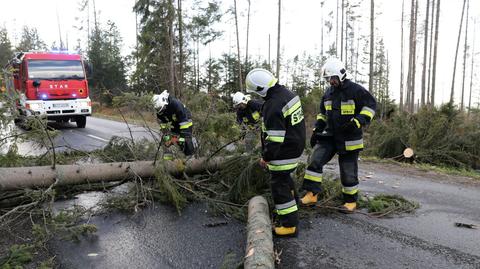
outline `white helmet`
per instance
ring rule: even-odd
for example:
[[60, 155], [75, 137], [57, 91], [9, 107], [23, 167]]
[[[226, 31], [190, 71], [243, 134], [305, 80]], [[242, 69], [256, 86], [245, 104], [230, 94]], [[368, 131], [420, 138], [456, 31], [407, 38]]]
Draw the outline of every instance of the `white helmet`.
[[246, 95], [241, 92], [236, 92], [232, 97], [233, 101], [233, 105], [236, 106], [237, 106], [242, 103], [246, 105], [251, 98], [250, 95]]
[[161, 94], [157, 95], [153, 95], [152, 101], [154, 105], [155, 109], [157, 109], [159, 113], [160, 112], [165, 109], [166, 105], [168, 105], [168, 100], [169, 94], [165, 89]]
[[328, 80], [329, 78], [333, 76], [337, 76], [338, 77], [340, 81], [344, 81], [346, 78], [347, 74], [344, 63], [340, 60], [336, 58], [329, 58], [325, 63], [322, 69], [323, 69], [322, 74], [323, 77]]
[[277, 82], [277, 80], [272, 73], [262, 68], [255, 68], [248, 73], [246, 77], [246, 91], [256, 93], [262, 97], [266, 97], [268, 89], [275, 85]]

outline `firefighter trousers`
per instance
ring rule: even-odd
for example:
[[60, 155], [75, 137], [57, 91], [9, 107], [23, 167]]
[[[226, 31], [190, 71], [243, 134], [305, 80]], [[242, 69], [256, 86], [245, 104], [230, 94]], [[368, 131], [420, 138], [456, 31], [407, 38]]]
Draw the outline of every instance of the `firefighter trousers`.
[[283, 171], [270, 171], [271, 179], [271, 186], [272, 196], [275, 206], [275, 211], [277, 218], [279, 226], [289, 227], [293, 227], [297, 226], [298, 222], [298, 209], [297, 205], [298, 197], [293, 179], [292, 180], [291, 173], [295, 170], [293, 169], [289, 170]]
[[[310, 191], [316, 194], [321, 192], [321, 185], [323, 178], [323, 166], [331, 160], [337, 152], [335, 145], [332, 143], [320, 143], [315, 147], [311, 157], [311, 161], [306, 170], [302, 187], [303, 190]], [[345, 202], [355, 202], [358, 197], [358, 161], [359, 151], [352, 151], [344, 153], [338, 155], [339, 166], [340, 170], [340, 177], [342, 185], [342, 189], [343, 197]]]

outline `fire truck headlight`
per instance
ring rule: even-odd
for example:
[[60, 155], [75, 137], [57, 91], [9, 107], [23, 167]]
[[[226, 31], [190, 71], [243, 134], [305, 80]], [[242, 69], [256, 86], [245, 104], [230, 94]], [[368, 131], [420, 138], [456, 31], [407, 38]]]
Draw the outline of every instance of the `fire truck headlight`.
[[48, 95], [47, 97], [47, 94], [42, 94], [41, 97], [43, 99], [47, 99]]
[[78, 101], [78, 106], [81, 107], [90, 107], [91, 105], [89, 101]]
[[42, 104], [38, 103], [31, 103], [33, 104], [29, 104], [29, 108], [32, 110], [39, 110], [43, 108]]

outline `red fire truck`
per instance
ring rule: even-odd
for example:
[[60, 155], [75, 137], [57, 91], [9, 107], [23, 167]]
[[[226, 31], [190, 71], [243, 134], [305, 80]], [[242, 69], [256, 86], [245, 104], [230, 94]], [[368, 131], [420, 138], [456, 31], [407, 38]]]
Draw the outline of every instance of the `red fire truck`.
[[45, 115], [48, 120], [54, 120], [58, 122], [62, 122], [75, 121], [78, 128], [85, 128], [86, 124], [86, 117], [92, 114], [86, 71], [88, 67], [80, 55], [60, 52], [24, 52], [16, 54], [14, 58], [10, 60], [5, 69], [5, 73], [10, 75], [5, 77], [7, 89], [10, 93], [16, 93], [15, 96], [18, 96], [17, 107], [21, 119], [34, 115]]

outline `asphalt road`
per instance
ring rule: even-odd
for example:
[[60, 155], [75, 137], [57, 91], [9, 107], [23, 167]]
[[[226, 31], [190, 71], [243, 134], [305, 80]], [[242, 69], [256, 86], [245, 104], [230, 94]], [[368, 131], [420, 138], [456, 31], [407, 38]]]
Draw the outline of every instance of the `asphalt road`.
[[[454, 222], [470, 223], [480, 225], [480, 183], [462, 177], [446, 176], [435, 173], [397, 165], [362, 162], [360, 166], [361, 191], [371, 194], [382, 193], [399, 194], [409, 199], [419, 202], [421, 206], [415, 214], [387, 219], [379, 219], [360, 214], [343, 215], [335, 213], [327, 215], [311, 212], [301, 220], [299, 237], [289, 239], [274, 239], [279, 263], [277, 268], [480, 268], [480, 230], [455, 227]], [[97, 216], [90, 220], [99, 227], [97, 235], [77, 243], [54, 241], [51, 246], [51, 250], [62, 268], [218, 268], [230, 254], [238, 261], [243, 255], [245, 240], [244, 224], [224, 218], [212, 218], [201, 204], [195, 204], [188, 207], [180, 216], [171, 208], [159, 205], [131, 216], [113, 214]], [[78, 129], [72, 124], [57, 126], [63, 133], [56, 140], [58, 146], [88, 150], [104, 146], [112, 135], [131, 137], [126, 124], [95, 118], [89, 118], [85, 129]], [[134, 138], [151, 137], [142, 127], [131, 126]], [[328, 173], [339, 174], [335, 159], [325, 168]], [[87, 195], [74, 203], [85, 202], [95, 206], [96, 198]], [[228, 224], [209, 228], [204, 224], [216, 222]]]
[[[387, 164], [360, 163], [361, 190], [372, 195], [378, 193], [399, 194], [408, 199], [420, 202], [420, 207], [415, 214], [385, 219], [374, 218], [361, 214], [348, 214], [335, 213], [327, 215], [313, 212], [301, 221], [299, 237], [292, 239], [275, 239], [275, 245], [277, 252], [281, 253], [279, 268], [353, 268], [480, 268], [480, 230], [455, 227], [454, 222], [480, 225], [480, 182], [472, 183], [472, 179], [441, 175], [435, 173], [397, 165]], [[336, 175], [338, 170], [335, 160], [327, 166], [328, 173]]]
[[[49, 126], [62, 132], [54, 139], [54, 143], [57, 150], [69, 150], [73, 149], [85, 151], [89, 151], [104, 147], [113, 136], [118, 136], [128, 138], [132, 137], [136, 140], [146, 139], [153, 140], [156, 135], [154, 130], [149, 130], [141, 126], [126, 124], [122, 122], [113, 121], [94, 117], [88, 117], [86, 127], [84, 128], [77, 128], [75, 123], [64, 123], [48, 122]], [[33, 154], [33, 155], [42, 154], [45, 150], [37, 148], [30, 143], [25, 143], [19, 146], [19, 153], [26, 155]]]

